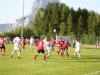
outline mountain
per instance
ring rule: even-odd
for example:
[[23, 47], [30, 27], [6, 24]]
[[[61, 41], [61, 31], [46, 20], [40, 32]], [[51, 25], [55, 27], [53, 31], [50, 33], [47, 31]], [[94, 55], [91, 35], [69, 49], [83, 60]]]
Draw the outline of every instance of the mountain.
[[10, 23], [5, 23], [7, 24], [0, 24], [0, 33], [7, 31], [13, 30], [12, 29], [12, 25], [14, 24]]
[[[29, 22], [32, 21], [33, 22], [35, 18], [35, 15], [40, 7], [45, 8], [49, 2], [59, 2], [60, 4], [60, 0], [35, 0], [37, 1], [33, 2], [33, 5], [31, 9], [29, 14], [25, 16], [24, 23], [24, 27], [29, 25]], [[16, 19], [12, 27], [12, 29], [14, 29], [22, 25], [23, 23], [23, 18], [19, 18], [21, 19]]]

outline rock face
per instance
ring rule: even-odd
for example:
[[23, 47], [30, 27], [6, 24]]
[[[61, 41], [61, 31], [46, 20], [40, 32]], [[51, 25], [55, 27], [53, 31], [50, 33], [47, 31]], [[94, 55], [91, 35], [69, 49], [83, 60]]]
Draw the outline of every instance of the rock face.
[[[25, 16], [24, 23], [24, 27], [29, 25], [29, 22], [32, 21], [33, 22], [35, 18], [35, 15], [40, 7], [45, 8], [49, 2], [59, 2], [60, 4], [60, 0], [35, 0], [37, 1], [33, 2], [33, 5], [31, 9], [29, 14]], [[23, 18], [19, 18], [21, 19], [16, 19], [12, 27], [12, 29], [14, 29], [22, 25], [23, 23]]]
[[12, 31], [12, 25], [14, 24], [10, 23], [5, 23], [7, 24], [0, 24], [0, 34], [3, 32], [8, 31], [8, 33], [11, 29]]

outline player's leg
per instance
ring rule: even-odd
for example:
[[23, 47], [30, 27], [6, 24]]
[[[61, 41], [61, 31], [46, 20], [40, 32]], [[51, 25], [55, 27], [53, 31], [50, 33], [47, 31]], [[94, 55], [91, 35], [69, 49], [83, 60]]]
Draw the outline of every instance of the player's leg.
[[52, 45], [52, 51], [54, 51], [55, 47], [54, 49], [54, 45]]
[[11, 54], [11, 57], [13, 57], [13, 53], [14, 54], [16, 50], [13, 50]]
[[23, 50], [25, 50], [25, 44], [24, 42], [22, 46]]
[[69, 58], [69, 54], [67, 48], [66, 50], [66, 54]]
[[46, 57], [45, 50], [42, 50], [44, 60], [46, 63]]
[[5, 45], [2, 46], [3, 51], [2, 52], [2, 56], [6, 55], [5, 54], [6, 48], [5, 50]]
[[74, 58], [76, 56], [77, 50], [75, 50], [74, 53]]
[[45, 53], [43, 54], [44, 60], [45, 62], [46, 60], [46, 54]]
[[48, 58], [49, 58], [51, 54], [51, 51], [48, 51], [47, 59]]
[[57, 53], [59, 54], [61, 49], [59, 46]]
[[18, 50], [18, 58], [20, 59], [21, 50]]
[[0, 45], [0, 52], [2, 56], [2, 51], [3, 45]]
[[62, 48], [60, 53], [61, 53], [62, 58], [64, 54], [64, 48]]
[[40, 54], [40, 50], [38, 50], [35, 55], [33, 61], [35, 61], [38, 55], [39, 52]]
[[78, 57], [81, 58], [80, 53], [80, 51], [76, 52], [78, 53]]
[[0, 46], [0, 52], [2, 55], [2, 48]]
[[30, 48], [32, 51], [32, 44], [30, 42]]

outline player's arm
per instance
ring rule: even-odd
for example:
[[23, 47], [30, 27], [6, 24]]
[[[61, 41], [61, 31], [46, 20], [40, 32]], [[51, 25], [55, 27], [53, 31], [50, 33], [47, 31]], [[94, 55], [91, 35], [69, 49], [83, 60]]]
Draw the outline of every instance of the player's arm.
[[81, 45], [79, 43], [79, 47], [81, 51]]
[[20, 40], [19, 43], [21, 46], [22, 48], [22, 44]]

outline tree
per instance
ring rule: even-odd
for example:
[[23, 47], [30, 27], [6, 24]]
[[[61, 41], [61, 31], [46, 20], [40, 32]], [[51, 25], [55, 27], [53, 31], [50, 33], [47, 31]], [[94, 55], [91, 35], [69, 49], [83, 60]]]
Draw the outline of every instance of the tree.
[[60, 25], [60, 33], [58, 34], [63, 35], [67, 35], [67, 26], [65, 22], [62, 22]]
[[60, 14], [60, 22], [65, 22], [66, 21], [69, 14], [70, 10], [68, 6], [65, 6], [67, 5], [63, 3], [61, 4], [60, 4], [59, 8], [60, 12], [59, 10]]
[[82, 35], [84, 30], [82, 29], [84, 28], [83, 25], [83, 20], [81, 14], [79, 18], [78, 17], [77, 27], [77, 31], [78, 37], [79, 39]]
[[72, 31], [73, 22], [71, 21], [73, 21], [71, 13], [70, 13], [67, 19], [67, 23], [68, 27], [67, 26], [68, 30], [67, 28], [68, 34], [69, 35], [70, 35]]
[[91, 11], [87, 21], [88, 21], [88, 30], [89, 40], [89, 42], [94, 40], [92, 39], [89, 39], [92, 38], [94, 34], [95, 37], [95, 30], [96, 20], [94, 11]]

